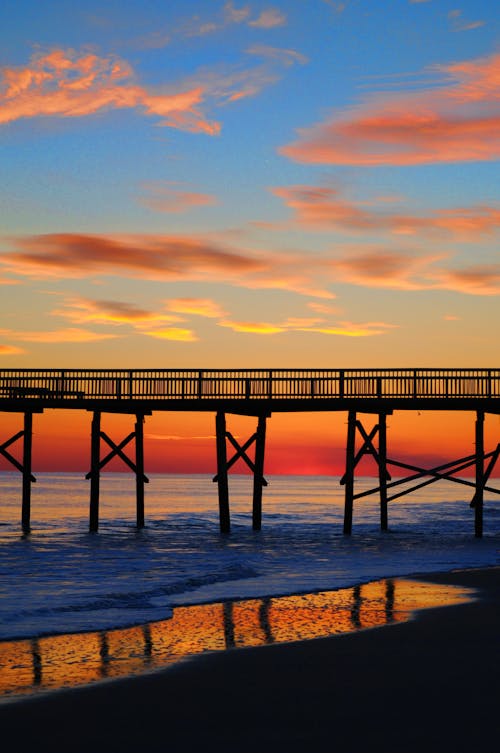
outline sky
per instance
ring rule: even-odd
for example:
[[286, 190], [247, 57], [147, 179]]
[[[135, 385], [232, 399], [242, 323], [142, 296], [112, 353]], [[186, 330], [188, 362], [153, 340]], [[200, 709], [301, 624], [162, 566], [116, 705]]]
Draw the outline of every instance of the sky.
[[[497, 367], [500, 278], [498, 176], [500, 59], [497, 4], [484, 0], [291, 0], [284, 2], [115, 0], [95, 2], [4, 0], [0, 8], [0, 278], [0, 368], [320, 368]], [[293, 429], [280, 417], [283, 437], [296, 444], [296, 433], [306, 434], [328, 458], [314, 467], [328, 468], [333, 418], [303, 419]], [[205, 416], [170, 416], [151, 419], [160, 425], [149, 437], [213, 436]], [[172, 455], [173, 440], [164, 440], [155, 456]], [[59, 426], [64, 419], [46, 414], [40, 426]], [[277, 442], [292, 467], [289, 450]], [[474, 435], [467, 419], [466, 442]], [[72, 417], [75, 426], [89, 417]]]

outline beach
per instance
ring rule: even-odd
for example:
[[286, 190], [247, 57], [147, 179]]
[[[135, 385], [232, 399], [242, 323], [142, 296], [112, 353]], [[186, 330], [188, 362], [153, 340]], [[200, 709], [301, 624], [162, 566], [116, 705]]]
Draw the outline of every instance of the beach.
[[270, 751], [335, 750], [356, 753], [363, 751], [392, 751], [402, 753], [417, 751], [495, 751], [499, 732], [497, 702], [500, 568], [484, 568], [418, 576], [419, 580], [477, 588], [477, 597], [468, 603], [420, 611], [410, 621], [329, 638], [225, 651], [193, 658], [162, 671], [4, 703], [0, 705], [0, 722], [4, 739], [12, 740], [11, 748], [21, 752], [138, 751]]

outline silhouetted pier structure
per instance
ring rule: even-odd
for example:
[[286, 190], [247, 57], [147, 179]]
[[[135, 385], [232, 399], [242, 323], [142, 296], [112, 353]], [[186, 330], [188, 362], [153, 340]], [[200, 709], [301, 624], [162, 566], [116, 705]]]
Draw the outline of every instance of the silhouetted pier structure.
[[[86, 410], [92, 412], [90, 452], [90, 531], [97, 531], [99, 518], [100, 472], [112, 458], [119, 456], [136, 475], [137, 527], [144, 526], [144, 484], [148, 482], [144, 468], [144, 419], [155, 411], [215, 412], [217, 474], [220, 528], [223, 533], [230, 530], [228, 471], [241, 458], [253, 473], [253, 529], [260, 530], [262, 517], [262, 489], [267, 483], [264, 476], [266, 424], [273, 412], [347, 412], [346, 470], [341, 482], [345, 487], [344, 533], [351, 534], [354, 500], [377, 492], [380, 498], [380, 523], [383, 530], [388, 528], [388, 502], [443, 478], [473, 488], [474, 534], [482, 537], [484, 491], [500, 493], [487, 484], [500, 453], [500, 444], [488, 453], [484, 447], [484, 422], [486, 414], [500, 414], [500, 369], [411, 369], [210, 370], [0, 370], [0, 412], [24, 413], [24, 427], [0, 445], [0, 452], [22, 475], [22, 529], [27, 533], [30, 529], [31, 485], [35, 478], [32, 473], [32, 415], [48, 409]], [[397, 410], [471, 411], [475, 413], [475, 453], [431, 469], [427, 469], [387, 458], [387, 416]], [[134, 429], [118, 444], [101, 429], [102, 413], [129, 414], [135, 417]], [[355, 494], [355, 470], [364, 455], [371, 455], [378, 467], [379, 484], [372, 489]], [[227, 430], [227, 414], [252, 416], [258, 420], [255, 432], [242, 444]], [[408, 476], [393, 481], [388, 469], [391, 465], [409, 472]], [[22, 440], [22, 461], [13, 456], [8, 448]], [[475, 481], [458, 478], [455, 474], [474, 467]], [[375, 421], [368, 431], [359, 414], [370, 414]], [[132, 443], [135, 449], [134, 460], [125, 453], [125, 448]], [[410, 488], [393, 493], [398, 485], [419, 482]], [[106, 456], [101, 454], [103, 441], [110, 448]], [[248, 454], [254, 444], [254, 457]], [[234, 453], [228, 458], [228, 445]]]

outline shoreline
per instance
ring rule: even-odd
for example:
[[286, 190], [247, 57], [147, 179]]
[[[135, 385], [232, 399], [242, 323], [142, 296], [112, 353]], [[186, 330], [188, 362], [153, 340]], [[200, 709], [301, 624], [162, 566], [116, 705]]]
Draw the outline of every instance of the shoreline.
[[309, 744], [359, 753], [364, 749], [410, 753], [425, 748], [438, 752], [477, 749], [493, 752], [496, 733], [496, 687], [500, 581], [500, 566], [411, 575], [408, 579], [461, 586], [479, 591], [465, 604], [419, 610], [409, 621], [386, 624], [383, 630], [369, 629], [311, 640], [241, 648], [191, 657], [162, 670], [44, 694], [19, 697], [0, 705], [0, 724], [15, 737], [17, 750], [58, 751], [108, 750], [125, 752], [141, 748], [150, 752], [171, 747], [176, 751], [195, 751], [208, 744], [219, 751], [302, 750]]

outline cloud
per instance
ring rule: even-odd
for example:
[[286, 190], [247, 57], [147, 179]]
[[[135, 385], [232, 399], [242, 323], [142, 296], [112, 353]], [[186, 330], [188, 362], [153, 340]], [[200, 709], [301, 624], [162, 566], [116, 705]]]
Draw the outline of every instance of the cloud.
[[217, 279], [222, 274], [231, 277], [266, 269], [267, 265], [264, 259], [254, 258], [248, 254], [235, 252], [194, 237], [157, 235], [124, 237], [73, 234], [68, 233], [40, 235], [17, 239], [15, 243], [18, 250], [10, 254], [3, 254], [0, 260], [12, 272], [33, 277], [82, 278], [92, 274], [140, 276], [147, 279], [177, 280], [182, 279]]
[[381, 335], [398, 326], [381, 322], [354, 323], [346, 321], [338, 322], [334, 324], [318, 324], [323, 320], [313, 319], [300, 319], [290, 318], [280, 324], [274, 324], [267, 322], [240, 322], [227, 321], [219, 322], [220, 326], [227, 327], [238, 333], [243, 333], [263, 335], [272, 335], [287, 332], [301, 332], [348, 337], [367, 337]]
[[453, 267], [448, 259], [448, 266], [443, 266], [442, 262], [448, 258], [444, 255], [412, 256], [408, 253], [374, 249], [331, 261], [331, 268], [338, 281], [374, 288], [393, 289], [405, 291], [436, 290], [445, 290], [472, 295], [491, 296], [500, 294], [500, 264], [482, 265], [473, 265], [461, 268]]
[[186, 191], [176, 187], [177, 183], [165, 181], [158, 181], [156, 182], [143, 183], [141, 187], [145, 194], [139, 197], [139, 203], [146, 207], [155, 211], [170, 213], [182, 213], [188, 211], [193, 208], [205, 206], [212, 206], [218, 203], [215, 196], [209, 194], [191, 191]]
[[358, 232], [387, 232], [397, 235], [414, 235], [420, 232], [438, 232], [442, 234], [451, 234], [459, 240], [472, 240], [491, 233], [500, 227], [500, 208], [489, 206], [463, 207], [454, 209], [436, 210], [426, 215], [418, 215], [408, 212], [388, 211], [387, 205], [391, 201], [383, 197], [372, 202], [360, 201], [350, 201], [343, 197], [338, 189], [325, 186], [295, 185], [295, 186], [272, 188], [271, 192], [282, 199], [288, 207], [294, 211], [296, 222], [311, 228]]
[[87, 278], [91, 275], [107, 275], [163, 281], [212, 281], [255, 289], [270, 289], [291, 290], [316, 297], [334, 297], [325, 287], [323, 280], [316, 280], [310, 259], [301, 254], [277, 254], [266, 251], [253, 252], [244, 250], [235, 250], [219, 242], [187, 236], [169, 235], [127, 236], [102, 236], [65, 233], [33, 236], [13, 240], [14, 250], [0, 255], [0, 262], [10, 273], [35, 278]]
[[17, 355], [25, 353], [25, 350], [16, 346], [0, 344], [0, 356], [4, 356]]
[[210, 299], [202, 298], [178, 298], [176, 299], [171, 299], [166, 302], [167, 308], [171, 311], [182, 314], [193, 315], [209, 318], [222, 318], [227, 314], [218, 303]]
[[157, 339], [168, 340], [182, 342], [194, 342], [198, 341], [198, 338], [194, 332], [189, 329], [172, 327], [172, 328], [159, 329], [147, 331], [145, 329], [144, 334]]
[[220, 124], [207, 120], [199, 108], [205, 97], [203, 88], [195, 86], [178, 90], [164, 91], [153, 87], [146, 88], [137, 83], [132, 69], [127, 62], [113, 56], [101, 57], [89, 52], [77, 52], [73, 50], [54, 49], [50, 52], [33, 54], [29, 66], [13, 68], [4, 67], [1, 72], [0, 85], [0, 124], [22, 119], [41, 116], [64, 117], [79, 117], [91, 115], [103, 110], [116, 109], [140, 109], [147, 115], [161, 117], [158, 124], [193, 132], [202, 132], [213, 135], [220, 131]]
[[268, 45], [256, 44], [246, 49], [247, 54], [258, 56], [270, 59], [276, 60], [285, 66], [289, 66], [294, 63], [305, 64], [308, 62], [308, 58], [304, 55], [295, 50], [270, 46]]
[[462, 11], [458, 9], [448, 11], [448, 19], [450, 23], [450, 28], [452, 32], [469, 31], [484, 26], [485, 22], [480, 20], [474, 21], [466, 21], [462, 16]]
[[0, 330], [0, 335], [9, 337], [17, 341], [43, 343], [81, 343], [92, 342], [115, 338], [117, 335], [106, 333], [98, 333], [83, 329], [77, 328], [69, 328], [65, 329], [50, 331], [28, 331]]
[[246, 322], [225, 320], [218, 324], [222, 327], [229, 328], [234, 331], [240, 333], [263, 334], [275, 334], [285, 332], [286, 328], [280, 325], [277, 325], [265, 322]]
[[249, 21], [248, 25], [256, 28], [269, 29], [286, 25], [286, 16], [280, 11], [274, 8], [270, 8], [261, 12], [259, 16], [254, 21]]
[[281, 148], [280, 153], [295, 161], [305, 163], [376, 166], [381, 165], [413, 165], [433, 163], [495, 160], [500, 156], [500, 123], [498, 79], [500, 68], [500, 53], [486, 57], [440, 66], [434, 66], [431, 71], [445, 78], [445, 84], [407, 93], [386, 94], [380, 93], [368, 97], [360, 104], [333, 115], [325, 121], [310, 128], [300, 130], [298, 140]]
[[76, 324], [90, 324], [130, 325], [136, 328], [150, 327], [154, 325], [183, 321], [181, 317], [171, 315], [160, 312], [154, 312], [136, 306], [130, 303], [119, 301], [94, 300], [77, 297], [71, 297], [66, 299], [62, 307], [54, 309], [50, 314], [63, 317]]

